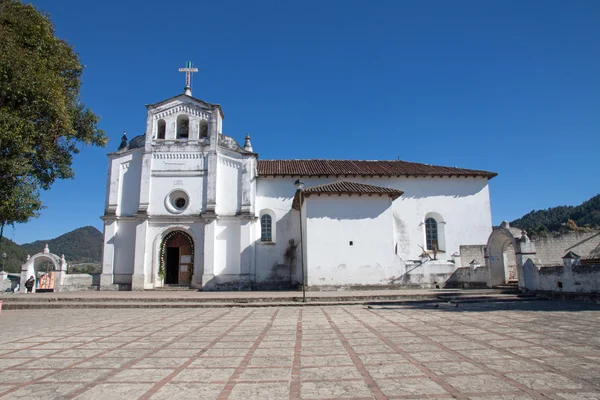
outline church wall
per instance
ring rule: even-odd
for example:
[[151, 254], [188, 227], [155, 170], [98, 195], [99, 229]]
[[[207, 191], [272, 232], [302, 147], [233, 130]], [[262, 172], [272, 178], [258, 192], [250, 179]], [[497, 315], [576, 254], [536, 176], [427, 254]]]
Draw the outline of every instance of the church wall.
[[[267, 285], [280, 285], [284, 283], [280, 279], [282, 266], [289, 264], [285, 259], [284, 255], [292, 238], [297, 246], [300, 242], [299, 212], [291, 209], [293, 197], [296, 189], [293, 185], [294, 180], [277, 179], [257, 179], [256, 184], [256, 215], [260, 216], [261, 211], [270, 211], [276, 216], [272, 226], [275, 231], [275, 242], [266, 244], [260, 241], [260, 222], [255, 223], [256, 237], [256, 281]], [[297, 283], [301, 278], [300, 248], [297, 247], [295, 265], [287, 265], [291, 270], [292, 278], [296, 278], [291, 284]]]
[[337, 195], [329, 196], [325, 195], [317, 196], [313, 195], [306, 200], [307, 272], [309, 286], [335, 285], [389, 284], [392, 278], [400, 275], [400, 270], [394, 267], [393, 225], [391, 207], [391, 199], [387, 196], [378, 197]]
[[118, 190], [119, 206], [117, 210], [118, 215], [125, 216], [130, 216], [136, 213], [138, 209], [141, 177], [141, 170], [142, 152], [135, 152], [113, 161], [120, 164]]
[[[437, 254], [437, 260], [452, 260], [452, 254], [459, 252], [459, 245], [468, 245], [485, 244], [492, 230], [491, 212], [487, 179], [479, 178], [396, 178], [390, 182], [389, 187], [405, 191], [403, 195], [394, 202], [394, 214], [398, 217], [406, 231], [405, 237], [407, 241], [398, 248], [404, 250], [398, 254], [404, 259], [414, 260], [423, 252], [419, 246], [425, 247], [425, 238], [424, 219], [428, 213], [435, 213], [442, 217], [443, 222], [438, 221], [438, 230], [443, 230], [446, 245]], [[372, 179], [372, 184], [383, 186], [385, 182], [381, 179]]]
[[[396, 177], [392, 178], [360, 177], [320, 178], [302, 177], [306, 187], [344, 180], [392, 188], [404, 191], [403, 195], [394, 201], [392, 208], [394, 219], [395, 233], [389, 233], [398, 239], [398, 255], [404, 260], [417, 260], [422, 251], [419, 246], [425, 246], [425, 232], [424, 221], [427, 214], [433, 212], [441, 215], [444, 223], [438, 225], [439, 229], [444, 229], [445, 245], [444, 251], [437, 254], [439, 260], [452, 260], [452, 254], [459, 251], [459, 245], [485, 244], [492, 230], [491, 212], [487, 178], [430, 178]], [[259, 177], [257, 181], [256, 213], [265, 208], [271, 208], [276, 212], [278, 222], [290, 209], [295, 191], [294, 182], [298, 177]], [[282, 235], [278, 234], [278, 241], [286, 241], [291, 237], [297, 237], [299, 233], [284, 231]], [[277, 260], [263, 260], [259, 258], [259, 263], [271, 264]]]
[[167, 209], [167, 199], [170, 193], [176, 190], [182, 190], [187, 193], [189, 200], [189, 204], [179, 215], [199, 215], [203, 210], [205, 199], [205, 195], [204, 191], [206, 178], [203, 176], [195, 176], [191, 177], [187, 176], [173, 177], [155, 177], [152, 177], [149, 211], [150, 215], [175, 215]]
[[137, 221], [118, 221], [118, 228], [113, 241], [114, 243], [114, 283], [131, 283], [131, 276], [134, 271], [135, 244]]
[[240, 209], [241, 187], [241, 161], [234, 160], [227, 156], [219, 155], [217, 166], [217, 207], [216, 212], [221, 215], [235, 215]]
[[241, 226], [239, 220], [219, 220], [216, 225], [215, 250], [215, 258], [214, 275], [217, 276], [221, 275], [240, 274], [241, 234]]

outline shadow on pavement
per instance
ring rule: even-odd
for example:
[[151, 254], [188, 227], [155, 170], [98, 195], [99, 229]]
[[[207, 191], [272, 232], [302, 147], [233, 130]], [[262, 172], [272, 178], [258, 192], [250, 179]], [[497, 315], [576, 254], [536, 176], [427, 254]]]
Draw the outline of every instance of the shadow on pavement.
[[365, 304], [365, 308], [376, 310], [404, 310], [408, 309], [440, 311], [447, 312], [479, 312], [502, 311], [558, 312], [600, 311], [600, 304], [579, 302], [573, 302], [550, 300], [537, 300], [500, 301], [474, 302], [447, 301], [433, 302], [397, 303], [399, 304], [371, 302]]

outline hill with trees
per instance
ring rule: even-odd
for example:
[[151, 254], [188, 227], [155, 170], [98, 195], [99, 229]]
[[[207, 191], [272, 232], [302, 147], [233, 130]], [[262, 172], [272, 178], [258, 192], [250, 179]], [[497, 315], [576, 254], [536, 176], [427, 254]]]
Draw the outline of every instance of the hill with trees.
[[4, 271], [12, 273], [19, 273], [21, 269], [21, 265], [24, 260], [26, 256], [25, 252], [20, 246], [9, 239], [4, 237], [1, 239], [0, 254], [5, 253], [7, 254], [6, 260], [4, 260]]
[[20, 246], [26, 254], [32, 255], [42, 251], [47, 243], [51, 252], [58, 255], [64, 254], [66, 259], [69, 264], [87, 263], [100, 264], [101, 258], [103, 239], [103, 235], [97, 228], [90, 226], [85, 227], [79, 228], [53, 239], [47, 240], [40, 240], [30, 243], [24, 244]]
[[520, 218], [510, 222], [511, 226], [517, 227], [525, 230], [532, 235], [544, 236], [548, 234], [565, 232], [577, 230], [600, 229], [600, 194], [576, 206], [563, 206], [553, 207], [546, 210], [534, 210]]

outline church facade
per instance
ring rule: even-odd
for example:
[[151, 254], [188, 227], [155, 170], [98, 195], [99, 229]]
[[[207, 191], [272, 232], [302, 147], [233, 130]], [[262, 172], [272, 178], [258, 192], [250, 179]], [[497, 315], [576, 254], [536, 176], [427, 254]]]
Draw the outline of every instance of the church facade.
[[440, 285], [458, 266], [459, 246], [485, 244], [492, 230], [488, 181], [497, 174], [485, 171], [437, 166], [401, 161], [308, 160], [260, 160], [247, 134], [243, 145], [223, 133], [224, 114], [221, 106], [194, 98], [187, 86], [184, 93], [148, 107], [145, 133], [128, 141], [125, 134], [118, 151], [110, 154], [104, 220], [104, 239], [101, 288], [106, 290], [129, 287], [135, 290], [153, 289], [168, 285], [188, 285], [206, 290], [282, 289], [296, 287], [305, 279], [309, 287], [332, 287], [390, 285], [411, 285], [425, 287]]

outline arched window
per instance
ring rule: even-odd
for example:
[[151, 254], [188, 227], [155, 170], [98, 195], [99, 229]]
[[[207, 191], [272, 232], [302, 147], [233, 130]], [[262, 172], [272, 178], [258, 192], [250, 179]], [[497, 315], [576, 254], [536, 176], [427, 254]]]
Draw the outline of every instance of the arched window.
[[271, 242], [272, 240], [272, 219], [270, 215], [266, 214], [261, 216], [261, 241], [264, 242]]
[[180, 115], [177, 119], [177, 138], [180, 139], [187, 139], [189, 136], [189, 119], [187, 115]]
[[157, 124], [157, 139], [165, 139], [166, 129], [166, 122], [162, 119], [160, 119]]
[[204, 120], [201, 120], [199, 124], [199, 136], [202, 140], [202, 138], [207, 138], [208, 136], [208, 121]]
[[433, 218], [428, 218], [425, 220], [426, 240], [426, 244], [427, 250], [439, 250], [438, 237], [438, 226], [437, 221]]

